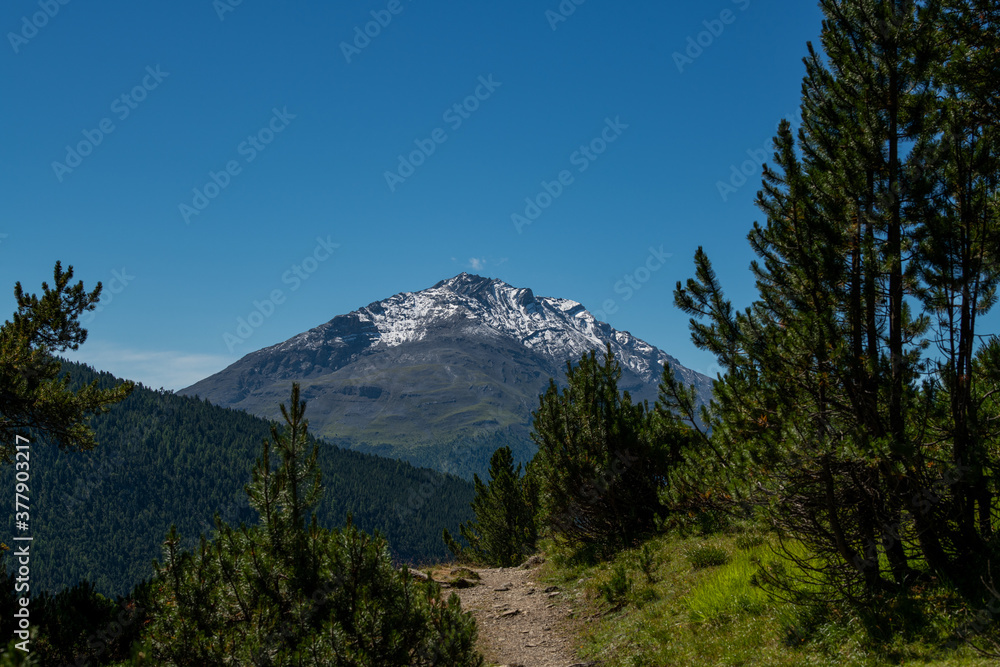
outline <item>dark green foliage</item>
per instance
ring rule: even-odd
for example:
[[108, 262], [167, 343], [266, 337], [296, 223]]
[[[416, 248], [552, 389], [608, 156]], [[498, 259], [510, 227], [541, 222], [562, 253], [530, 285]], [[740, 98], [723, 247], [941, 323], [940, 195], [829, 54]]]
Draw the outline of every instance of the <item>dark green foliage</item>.
[[650, 547], [649, 543], [644, 543], [641, 550], [637, 556], [637, 563], [640, 569], [645, 575], [647, 583], [651, 585], [656, 583], [655, 572], [659, 564], [657, 559]]
[[[89, 582], [85, 581], [54, 594], [36, 592], [31, 598], [30, 607], [31, 639], [29, 645], [32, 664], [51, 665], [73, 665], [86, 663], [93, 666], [110, 664], [129, 658], [131, 645], [138, 639], [140, 631], [148, 618], [148, 584], [138, 585], [130, 599], [119, 598], [115, 602], [96, 592]], [[13, 615], [7, 611], [16, 608], [13, 576], [9, 574], [0, 591], [0, 606], [5, 612], [0, 618], [0, 637], [14, 637]], [[25, 656], [12, 645], [6, 659], [0, 657], [0, 665], [25, 664], [15, 660], [16, 655]], [[2, 555], [0, 549], [0, 565], [4, 565]], [[0, 572], [6, 572], [6, 567], [0, 567]]]
[[114, 602], [97, 593], [89, 582], [82, 582], [72, 588], [61, 591], [55, 595], [44, 594], [32, 599], [32, 621], [38, 631], [38, 641], [33, 644], [32, 652], [45, 664], [76, 664], [80, 658], [86, 658], [91, 666], [113, 664], [129, 657], [132, 644], [138, 640], [141, 631], [148, 619], [149, 603], [146, 598], [148, 583], [139, 585], [129, 599], [120, 597]]
[[724, 565], [729, 561], [729, 554], [723, 549], [717, 547], [705, 545], [694, 547], [686, 556], [694, 569], [700, 569], [708, 567]]
[[511, 567], [520, 563], [534, 550], [537, 537], [535, 518], [536, 508], [533, 501], [538, 497], [528, 476], [522, 477], [520, 463], [515, 469], [511, 449], [505, 447], [495, 451], [491, 459], [489, 485], [484, 484], [477, 475], [473, 476], [477, 494], [471, 503], [476, 519], [460, 527], [461, 536], [470, 544], [467, 550], [456, 543], [447, 530], [443, 530], [443, 539], [451, 551], [461, 560], [470, 560], [493, 567]]
[[[37, 537], [32, 548], [32, 591], [57, 591], [87, 579], [105, 596], [128, 595], [135, 584], [152, 576], [151, 562], [160, 552], [160, 542], [174, 521], [187, 549], [197, 547], [199, 534], [211, 532], [217, 511], [227, 523], [254, 522], [258, 518], [242, 492], [261, 442], [270, 435], [270, 423], [240, 411], [218, 408], [203, 401], [139, 387], [121, 403], [91, 421], [100, 447], [90, 452], [61, 452], [54, 448], [32, 448], [32, 517]], [[471, 518], [472, 483], [399, 462], [348, 451], [320, 442], [317, 462], [324, 476], [326, 490], [315, 511], [322, 527], [340, 526], [348, 512], [362, 531], [382, 530], [397, 562], [420, 563], [448, 558], [449, 552], [439, 539], [443, 528], [457, 531], [460, 523]], [[77, 364], [62, 362], [73, 378], [73, 385], [97, 381], [100, 387], [113, 387], [119, 380]], [[13, 466], [0, 467], [0, 487], [13, 488]], [[12, 512], [0, 523], [14, 535]]]
[[[483, 663], [472, 647], [476, 634], [474, 621], [460, 610], [456, 594], [445, 602], [438, 585], [419, 582], [394, 567], [385, 540], [377, 535], [370, 537], [349, 523], [345, 528], [331, 531], [319, 527], [313, 511], [321, 495], [317, 445], [306, 436], [305, 407], [294, 384], [290, 409], [281, 408], [287, 425], [265, 442], [246, 491], [250, 504], [260, 516], [259, 524], [234, 528], [217, 517], [212, 541], [204, 539], [194, 553], [182, 550], [175, 526], [164, 541], [164, 563], [156, 566], [152, 620], [145, 635], [157, 664], [208, 667], [215, 665], [331, 665], [379, 667], [394, 665], [478, 666]], [[277, 468], [272, 468], [272, 445], [281, 458]]]
[[939, 58], [938, 62], [941, 66], [942, 81], [957, 84], [964, 96], [962, 101], [966, 112], [982, 124], [996, 126], [1000, 121], [1000, 98], [996, 84], [996, 74], [1000, 69], [1000, 6], [992, 0], [944, 0], [940, 3], [942, 12], [939, 17], [943, 36], [942, 46], [949, 57]]
[[96, 444], [93, 433], [87, 424], [87, 417], [107, 411], [108, 406], [123, 399], [131, 389], [131, 382], [100, 389], [92, 384], [69, 389], [69, 377], [59, 378], [60, 364], [53, 355], [68, 349], [75, 350], [86, 340], [87, 332], [80, 326], [79, 318], [82, 313], [95, 309], [102, 287], [100, 283], [88, 294], [80, 281], [72, 286], [73, 267], [63, 271], [58, 261], [55, 265], [52, 287], [42, 282], [43, 296], [25, 293], [19, 281], [14, 288], [17, 310], [0, 328], [0, 463], [10, 462], [16, 435], [57, 444], [60, 449], [77, 450], [92, 450]]
[[439, 443], [405, 448], [391, 445], [374, 446], [364, 442], [358, 443], [348, 438], [334, 438], [330, 440], [341, 447], [385, 457], [398, 458], [409, 462], [414, 466], [434, 469], [472, 481], [474, 476], [487, 477], [492, 453], [505, 446], [511, 450], [515, 463], [525, 464], [532, 459], [537, 449], [530, 437], [528, 427], [524, 425], [501, 430], [460, 437]]
[[616, 563], [613, 568], [611, 576], [607, 582], [598, 585], [598, 591], [609, 605], [615, 606], [621, 604], [626, 600], [632, 589], [633, 583], [624, 564], [620, 563]]
[[0, 667], [37, 667], [43, 665], [39, 660], [37, 656], [30, 653], [26, 653], [17, 649], [15, 645], [18, 640], [15, 638], [10, 640], [4, 647], [0, 648]]
[[901, 593], [933, 575], [958, 587], [970, 600], [982, 600], [994, 551], [1000, 453], [997, 449], [994, 358], [976, 324], [995, 303], [1000, 271], [1000, 135], [997, 130], [995, 71], [997, 48], [995, 3], [903, 0], [824, 0], [823, 55], [810, 48], [803, 85], [802, 127], [796, 134], [785, 121], [775, 137], [773, 162], [766, 165], [758, 205], [767, 217], [747, 237], [759, 259], [752, 264], [759, 298], [738, 313], [726, 299], [704, 251], [695, 254], [695, 278], [677, 286], [674, 302], [691, 317], [694, 343], [716, 355], [727, 374], [716, 385], [710, 435], [698, 456], [687, 454], [670, 499], [707, 497], [754, 503], [780, 532], [806, 545], [813, 558], [798, 560], [795, 570], [811, 578], [818, 599], [864, 603]]
[[584, 355], [577, 366], [567, 363], [567, 386], [560, 392], [552, 380], [535, 413], [532, 436], [540, 450], [531, 465], [541, 501], [542, 521], [556, 537], [581, 547], [594, 548], [605, 554], [633, 546], [637, 540], [654, 529], [656, 516], [663, 509], [657, 496], [677, 451], [672, 432], [661, 430], [659, 420], [643, 405], [633, 405], [628, 392], [619, 393], [617, 384], [621, 371], [608, 346], [603, 363], [599, 363], [594, 352]]

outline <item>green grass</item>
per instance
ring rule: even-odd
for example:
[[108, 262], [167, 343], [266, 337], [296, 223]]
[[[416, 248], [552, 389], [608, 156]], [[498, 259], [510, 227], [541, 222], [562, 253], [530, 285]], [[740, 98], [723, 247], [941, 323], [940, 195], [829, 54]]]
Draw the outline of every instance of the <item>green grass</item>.
[[[704, 581], [683, 599], [690, 612], [691, 621], [718, 623], [745, 615], [760, 615], [766, 612], [771, 602], [767, 593], [754, 583], [754, 577], [761, 564], [762, 560], [770, 557], [770, 551], [763, 547], [757, 547], [748, 551], [740, 551], [729, 561], [719, 567], [718, 571]], [[717, 547], [723, 553], [727, 553]]]
[[727, 551], [721, 547], [710, 545], [699, 545], [691, 549], [687, 554], [687, 558], [693, 568], [698, 569], [715, 566], [720, 566], [726, 564], [729, 560], [729, 555]]
[[[764, 665], [787, 666], [816, 665], [871, 667], [885, 665], [984, 666], [997, 664], [964, 645], [952, 650], [944, 645], [960, 621], [953, 596], [946, 590], [927, 590], [905, 601], [888, 601], [866, 619], [842, 610], [799, 607], [773, 598], [755, 583], [759, 567], [778, 560], [769, 537], [758, 533], [701, 537], [659, 536], [641, 548], [622, 553], [610, 563], [587, 564], [547, 543], [544, 548], [550, 557], [541, 571], [544, 579], [563, 588], [578, 616], [589, 620], [581, 626], [581, 660], [601, 660], [606, 667], [658, 667], [666, 665]], [[706, 553], [722, 564], [692, 567], [691, 554]]]
[[[537, 396], [510, 394], [502, 403], [489, 395], [473, 403], [455, 404], [454, 378], [438, 373], [438, 364], [423, 364], [376, 371], [362, 378], [346, 378], [335, 374], [313, 382], [316, 386], [369, 385], [382, 387], [387, 393], [378, 400], [364, 403], [365, 418], [357, 421], [337, 411], [347, 410], [350, 404], [337, 404], [330, 418], [325, 419], [318, 433], [327, 438], [345, 437], [373, 443], [391, 445], [396, 449], [405, 450], [416, 446], [434, 444], [483, 431], [501, 430], [523, 423], [523, 417], [515, 408], [528, 398], [537, 401]], [[489, 374], [473, 369], [461, 368], [462, 381], [474, 387], [494, 383]], [[420, 394], [410, 394], [406, 388], [420, 386]]]

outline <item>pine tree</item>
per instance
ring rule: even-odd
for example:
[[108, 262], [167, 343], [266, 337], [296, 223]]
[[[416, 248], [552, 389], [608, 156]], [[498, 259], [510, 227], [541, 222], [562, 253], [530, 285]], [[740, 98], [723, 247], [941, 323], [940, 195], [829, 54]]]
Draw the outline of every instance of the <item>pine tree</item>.
[[[202, 666], [219, 665], [322, 665], [380, 667], [391, 665], [481, 666], [482, 658], [474, 651], [475, 622], [461, 611], [456, 594], [445, 600], [438, 584], [420, 582], [393, 566], [387, 543], [377, 534], [370, 537], [353, 526], [349, 515], [346, 528], [332, 531], [319, 528], [312, 512], [321, 495], [316, 446], [306, 455], [309, 440], [297, 383], [292, 388], [291, 408], [282, 407], [285, 429], [272, 431], [273, 442], [266, 440], [246, 490], [252, 507], [260, 514], [260, 524], [233, 528], [216, 516], [216, 531], [210, 541], [204, 535], [195, 553], [183, 551], [174, 527], [164, 543], [164, 562], [155, 564], [153, 619], [146, 636], [157, 664]], [[282, 458], [276, 469], [271, 462], [272, 446]]]
[[467, 559], [493, 567], [511, 567], [520, 563], [534, 550], [537, 534], [532, 498], [533, 492], [528, 476], [522, 477], [520, 463], [515, 467], [510, 447], [503, 447], [496, 450], [491, 458], [489, 472], [489, 484], [484, 484], [477, 475], [473, 475], [476, 493], [472, 506], [476, 519], [460, 526], [460, 533], [470, 546], [467, 551], [457, 543], [445, 528], [442, 538], [455, 556], [461, 560]]
[[106, 412], [107, 407], [125, 398], [134, 386], [127, 382], [113, 388], [100, 390], [95, 383], [72, 392], [68, 388], [70, 377], [59, 378], [60, 364], [54, 355], [67, 349], [75, 350], [86, 341], [87, 331], [80, 326], [79, 318], [82, 313], [95, 309], [102, 289], [100, 282], [89, 294], [84, 288], [82, 281], [72, 286], [73, 266], [63, 272], [60, 261], [55, 263], [52, 286], [42, 282], [43, 296], [25, 293], [19, 281], [14, 290], [17, 307], [12, 319], [0, 324], [0, 462], [10, 462], [16, 436], [46, 439], [57, 444], [61, 449], [90, 450], [96, 445], [93, 433], [87, 423], [89, 416]]
[[[752, 266], [760, 297], [743, 313], [732, 310], [703, 250], [696, 253], [696, 277], [675, 291], [675, 303], [691, 316], [694, 343], [716, 354], [727, 375], [715, 387], [712, 445], [699, 462], [720, 482], [723, 470], [766, 507], [775, 525], [808, 545], [816, 558], [801, 564], [838, 595], [856, 599], [910, 586], [926, 566], [975, 596], [973, 581], [985, 571], [992, 496], [985, 481], [996, 460], [983, 446], [974, 403], [976, 318], [993, 305], [997, 274], [997, 146], [993, 128], [976, 123], [977, 112], [990, 109], [951, 65], [969, 44], [943, 38], [954, 25], [979, 27], [980, 21], [956, 8], [948, 15], [936, 2], [824, 0], [823, 57], [810, 47], [803, 87], [803, 125], [797, 135], [783, 122], [775, 140], [774, 164], [766, 165], [758, 204], [767, 217], [766, 225], [755, 225], [748, 238], [759, 259]], [[964, 470], [957, 480], [939, 484], [947, 469]], [[923, 353], [931, 343], [939, 344], [936, 358]]]
[[932, 565], [969, 590], [981, 590], [980, 574], [989, 569], [994, 531], [993, 518], [996, 491], [991, 481], [997, 460], [991, 445], [993, 431], [982, 415], [983, 383], [989, 382], [989, 371], [977, 361], [978, 321], [996, 304], [1000, 272], [1000, 138], [996, 85], [984, 86], [984, 68], [1000, 66], [999, 9], [991, 2], [946, 2], [934, 7], [941, 38], [931, 74], [938, 100], [926, 118], [928, 128], [912, 151], [922, 158], [909, 166], [915, 185], [908, 212], [919, 225], [915, 238], [914, 276], [920, 280], [915, 292], [930, 320], [932, 343], [938, 351], [929, 361], [930, 377], [927, 383], [927, 403], [943, 407], [928, 426], [929, 436], [949, 446], [920, 458], [912, 476], [916, 488], [931, 489], [946, 468], [957, 472], [942, 499], [918, 513], [920, 544]]
[[540, 448], [532, 464], [536, 469], [532, 478], [537, 480], [543, 524], [556, 537], [574, 545], [608, 553], [633, 546], [640, 537], [654, 529], [657, 513], [663, 509], [657, 497], [671, 463], [669, 447], [656, 440], [650, 413], [644, 404], [633, 404], [628, 392], [619, 393], [618, 386], [621, 370], [608, 345], [602, 363], [598, 362], [594, 351], [584, 355], [577, 365], [567, 362], [567, 386], [560, 392], [552, 379], [534, 414], [532, 437]]

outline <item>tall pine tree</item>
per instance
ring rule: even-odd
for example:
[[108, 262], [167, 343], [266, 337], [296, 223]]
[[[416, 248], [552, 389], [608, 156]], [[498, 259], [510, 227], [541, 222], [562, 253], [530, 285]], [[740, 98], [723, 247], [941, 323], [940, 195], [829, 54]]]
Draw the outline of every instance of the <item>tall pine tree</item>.
[[537, 498], [533, 488], [533, 480], [522, 476], [520, 463], [515, 467], [512, 452], [508, 446], [496, 450], [491, 458], [489, 472], [489, 483], [485, 485], [478, 475], [474, 475], [476, 494], [471, 504], [476, 519], [460, 526], [460, 533], [470, 546], [466, 549], [456, 542], [445, 528], [443, 538], [451, 551], [460, 559], [467, 559], [493, 567], [511, 567], [522, 562], [526, 556], [534, 551], [537, 535], [535, 516]]
[[673, 450], [670, 445], [657, 439], [652, 414], [644, 404], [634, 404], [628, 392], [619, 392], [618, 385], [621, 369], [608, 344], [601, 363], [593, 351], [583, 356], [576, 366], [567, 361], [566, 387], [560, 392], [553, 380], [541, 398], [539, 408], [534, 414], [532, 437], [540, 448], [532, 464], [537, 481], [542, 516], [541, 523], [553, 536], [572, 545], [609, 553], [633, 546], [643, 536], [655, 528], [657, 515], [662, 509], [658, 494], [671, 464]]
[[[716, 354], [727, 375], [717, 386], [712, 444], [698, 464], [719, 471], [736, 468], [744, 490], [761, 501], [778, 527], [808, 544], [815, 557], [801, 564], [838, 593], [856, 599], [908, 587], [928, 567], [972, 595], [988, 564], [993, 492], [988, 483], [997, 458], [985, 448], [976, 410], [975, 342], [977, 317], [993, 306], [997, 259], [997, 150], [993, 129], [980, 121], [992, 105], [976, 98], [982, 91], [957, 62], [993, 58], [954, 32], [982, 37], [981, 18], [955, 5], [908, 0], [824, 0], [823, 54], [810, 48], [803, 85], [802, 126], [796, 135], [784, 122], [775, 140], [774, 162], [766, 166], [758, 204], [768, 219], [752, 229], [748, 239], [759, 258], [752, 266], [760, 297], [744, 312], [735, 312], [723, 293], [705, 253], [696, 254], [696, 277], [675, 290], [675, 303], [692, 317], [694, 343]], [[935, 343], [937, 355], [924, 352]]]

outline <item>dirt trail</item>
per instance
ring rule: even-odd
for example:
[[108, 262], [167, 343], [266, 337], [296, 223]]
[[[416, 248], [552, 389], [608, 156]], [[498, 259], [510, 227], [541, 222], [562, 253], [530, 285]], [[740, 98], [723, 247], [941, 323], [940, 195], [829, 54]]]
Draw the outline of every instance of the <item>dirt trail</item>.
[[574, 601], [565, 599], [565, 593], [557, 588], [537, 583], [535, 575], [538, 567], [522, 568], [472, 569], [481, 577], [477, 583], [471, 576], [465, 579], [474, 586], [453, 589], [460, 596], [463, 610], [470, 611], [476, 619], [479, 632], [478, 646], [488, 662], [511, 667], [586, 667], [592, 663], [581, 662], [574, 654], [575, 624], [580, 622], [569, 618]]

